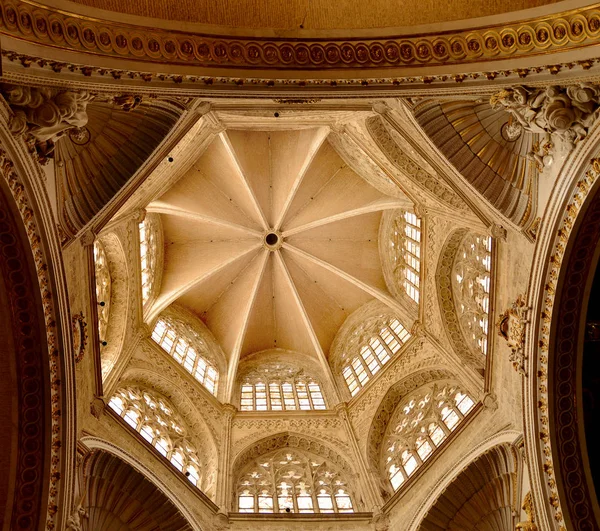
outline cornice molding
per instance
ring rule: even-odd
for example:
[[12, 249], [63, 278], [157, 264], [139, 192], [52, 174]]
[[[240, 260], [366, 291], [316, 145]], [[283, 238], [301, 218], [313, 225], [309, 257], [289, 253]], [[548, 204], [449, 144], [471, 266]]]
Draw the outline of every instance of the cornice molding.
[[331, 38], [310, 35], [289, 37], [251, 35], [247, 36], [202, 32], [177, 31], [84, 16], [40, 5], [28, 0], [11, 0], [2, 4], [1, 28], [4, 33], [26, 41], [76, 52], [151, 63], [238, 69], [293, 70], [410, 68], [424, 65], [437, 66], [534, 56], [593, 46], [600, 34], [600, 4], [534, 18], [473, 28], [415, 34], [408, 31], [404, 35], [386, 34], [376, 37], [339, 36]]

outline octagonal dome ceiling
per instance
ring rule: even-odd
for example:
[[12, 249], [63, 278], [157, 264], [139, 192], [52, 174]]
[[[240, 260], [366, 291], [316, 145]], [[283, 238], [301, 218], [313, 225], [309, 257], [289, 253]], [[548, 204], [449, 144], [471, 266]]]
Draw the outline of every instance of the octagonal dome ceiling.
[[365, 303], [376, 299], [396, 313], [403, 312], [401, 304], [388, 290], [382, 271], [378, 243], [382, 213], [390, 209], [405, 208], [411, 204], [399, 191], [396, 198], [385, 194], [348, 166], [327, 139], [328, 128], [306, 128], [285, 131], [230, 130], [220, 133], [184, 175], [162, 195], [147, 206], [147, 211], [160, 214], [164, 243], [164, 263], [160, 290], [147, 316], [151, 321], [170, 305], [175, 303], [194, 313], [205, 323], [221, 346], [233, 372], [239, 359], [256, 352], [277, 348], [308, 353], [324, 364], [333, 339], [347, 317]]

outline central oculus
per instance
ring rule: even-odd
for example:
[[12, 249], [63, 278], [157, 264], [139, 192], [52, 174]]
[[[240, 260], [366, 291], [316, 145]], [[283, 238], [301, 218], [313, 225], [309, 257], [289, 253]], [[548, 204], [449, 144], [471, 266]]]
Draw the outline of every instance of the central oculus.
[[279, 249], [283, 243], [283, 239], [281, 233], [273, 229], [270, 229], [265, 233], [264, 238], [264, 244], [266, 248], [272, 251]]

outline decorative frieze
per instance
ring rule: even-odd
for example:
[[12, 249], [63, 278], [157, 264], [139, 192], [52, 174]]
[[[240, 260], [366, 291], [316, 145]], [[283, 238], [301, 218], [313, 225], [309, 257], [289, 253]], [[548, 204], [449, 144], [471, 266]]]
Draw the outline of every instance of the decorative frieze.
[[[523, 57], [581, 48], [594, 45], [600, 32], [600, 11], [596, 5], [559, 13], [553, 16], [485, 27], [412, 35], [387, 35], [356, 40], [343, 35], [337, 38], [319, 38], [298, 36], [293, 39], [282, 37], [230, 37], [185, 31], [173, 31], [81, 16], [41, 5], [14, 0], [2, 3], [1, 31], [27, 41], [84, 53], [162, 64], [166, 63], [210, 67], [278, 69], [357, 69], [391, 67], [416, 67], [428, 65], [458, 64]], [[498, 73], [488, 72], [490, 79], [494, 79]]]

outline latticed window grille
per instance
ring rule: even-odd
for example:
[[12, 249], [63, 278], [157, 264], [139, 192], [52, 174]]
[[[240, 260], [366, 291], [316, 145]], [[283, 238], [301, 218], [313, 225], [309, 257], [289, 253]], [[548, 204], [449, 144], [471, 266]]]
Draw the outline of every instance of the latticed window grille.
[[111, 278], [106, 254], [103, 245], [98, 241], [94, 241], [94, 248], [95, 275], [96, 289], [96, 298], [98, 305], [97, 316], [98, 314], [98, 331], [101, 344], [106, 341], [108, 324], [110, 312], [111, 292]]
[[131, 428], [135, 430], [176, 468], [185, 475], [190, 482], [200, 488], [204, 488], [203, 479], [204, 464], [200, 460], [196, 447], [188, 438], [186, 426], [167, 401], [156, 393], [133, 386], [118, 389], [108, 404]]
[[164, 350], [186, 369], [191, 374], [210, 392], [216, 396], [219, 376], [217, 369], [204, 357], [198, 351], [192, 344], [197, 342], [192, 337], [184, 335], [181, 331], [182, 326], [177, 327], [168, 320], [164, 318], [160, 318], [156, 323], [151, 338]]
[[420, 390], [396, 409], [388, 426], [382, 449], [383, 467], [394, 490], [398, 489], [422, 464], [434, 454], [436, 450], [451, 432], [455, 430], [474, 406], [474, 401], [456, 385], [449, 384], [442, 387], [433, 386]]
[[255, 410], [259, 411], [306, 410], [320, 410], [327, 409], [319, 383], [308, 379], [300, 379], [287, 381], [279, 379], [275, 381], [266, 379], [258, 382], [248, 382], [241, 385], [241, 411], [248, 411]]
[[266, 455], [259, 458], [244, 470], [237, 483], [237, 510], [243, 513], [279, 513], [283, 512], [306, 513], [354, 513], [354, 506], [347, 482], [341, 473], [322, 458], [306, 454], [296, 449], [286, 448]]
[[140, 249], [142, 292], [142, 299], [144, 304], [147, 302], [151, 295], [155, 278], [156, 258], [157, 253], [156, 248], [156, 232], [151, 223], [146, 219], [139, 224]]
[[401, 324], [397, 319], [391, 318], [387, 324], [380, 328], [379, 332], [373, 335], [365, 344], [361, 346], [359, 355], [353, 358], [348, 365], [343, 368], [342, 373], [352, 397], [357, 394], [360, 390], [400, 349], [403, 344], [410, 338], [410, 334]]
[[455, 262], [453, 273], [454, 291], [459, 319], [464, 332], [475, 348], [487, 355], [488, 347], [489, 313], [490, 298], [492, 237], [468, 235], [463, 241]]
[[394, 269], [397, 282], [403, 287], [406, 292], [415, 302], [419, 302], [420, 289], [421, 253], [421, 220], [412, 212], [405, 211], [394, 219], [392, 237], [390, 243], [393, 250]]

